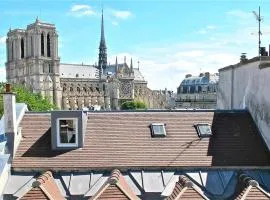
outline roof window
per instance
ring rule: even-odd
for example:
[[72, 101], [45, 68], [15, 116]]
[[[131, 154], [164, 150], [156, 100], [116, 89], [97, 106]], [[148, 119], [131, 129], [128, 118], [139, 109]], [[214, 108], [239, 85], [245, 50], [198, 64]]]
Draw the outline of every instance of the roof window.
[[197, 131], [199, 137], [208, 137], [212, 136], [212, 134], [211, 125], [207, 123], [199, 123], [194, 125]]
[[165, 125], [164, 123], [152, 123], [151, 126], [151, 133], [152, 137], [164, 137], [166, 136], [166, 132]]

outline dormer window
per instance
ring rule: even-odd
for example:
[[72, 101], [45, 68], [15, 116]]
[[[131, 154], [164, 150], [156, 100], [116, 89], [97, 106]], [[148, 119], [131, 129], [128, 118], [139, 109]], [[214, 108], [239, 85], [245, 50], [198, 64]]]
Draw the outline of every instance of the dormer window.
[[87, 117], [87, 113], [85, 113], [81, 111], [52, 111], [51, 114], [51, 141], [52, 149], [55, 150], [66, 150], [82, 148], [83, 147], [84, 137], [86, 131]]
[[60, 147], [77, 147], [78, 145], [78, 119], [76, 118], [58, 118], [57, 121], [57, 146]]
[[207, 123], [199, 123], [195, 125], [195, 127], [197, 131], [199, 137], [208, 137], [212, 136], [212, 134], [211, 125]]
[[166, 136], [166, 132], [165, 125], [164, 123], [152, 123], [151, 126], [151, 133], [152, 137], [164, 137]]

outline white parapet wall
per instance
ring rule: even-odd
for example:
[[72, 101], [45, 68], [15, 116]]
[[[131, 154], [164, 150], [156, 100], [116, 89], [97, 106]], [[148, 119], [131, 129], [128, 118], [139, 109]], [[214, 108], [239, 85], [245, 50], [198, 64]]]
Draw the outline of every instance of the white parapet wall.
[[4, 155], [0, 155], [0, 200], [2, 195], [2, 194], [4, 190], [6, 183], [7, 183], [10, 172], [10, 164], [8, 163], [9, 157], [11, 155], [5, 154]]
[[217, 109], [240, 109], [247, 108], [252, 116], [265, 141], [270, 151], [270, 57], [264, 57], [260, 58], [256, 57], [243, 63], [241, 63], [223, 68], [219, 70], [220, 79], [219, 80], [219, 86], [217, 96]]
[[[0, 200], [4, 189], [9, 177], [10, 171], [10, 165], [12, 161], [10, 158], [10, 155], [8, 151], [7, 150], [6, 145], [7, 141], [0, 141]], [[15, 151], [16, 150], [20, 142], [21, 136], [20, 128], [19, 125], [26, 111], [28, 111], [27, 105], [23, 103], [16, 103], [15, 110], [16, 114], [15, 119], [16, 120], [15, 123], [16, 130], [18, 131], [17, 136], [14, 142], [15, 147]], [[1, 139], [3, 139], [2, 134], [3, 136], [5, 132], [4, 123], [4, 117], [6, 116], [2, 116], [2, 118], [0, 121], [0, 133]]]

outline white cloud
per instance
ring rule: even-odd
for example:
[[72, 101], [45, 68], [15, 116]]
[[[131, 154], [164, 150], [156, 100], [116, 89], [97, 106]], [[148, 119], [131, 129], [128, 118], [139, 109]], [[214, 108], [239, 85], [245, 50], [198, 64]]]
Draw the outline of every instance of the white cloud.
[[204, 28], [200, 29], [197, 33], [198, 33], [203, 35], [211, 31], [212, 30], [216, 29], [216, 26], [213, 25], [209, 25]]
[[227, 15], [243, 19], [247, 19], [251, 17], [252, 15], [252, 13], [250, 12], [245, 12], [241, 10], [230, 10], [232, 11], [228, 11], [227, 14]]
[[203, 35], [207, 33], [208, 32], [204, 29], [202, 29], [198, 31], [198, 33]]
[[[196, 42], [167, 43], [169, 42], [152, 45], [142, 44], [138, 44], [138, 47], [133, 50], [133, 65], [137, 67], [137, 60], [140, 59], [140, 70], [148, 83], [148, 87], [152, 89], [161, 89], [165, 88], [176, 91], [176, 89], [187, 73], [197, 76], [201, 72], [217, 73], [220, 68], [239, 62], [239, 59], [242, 52], [246, 52], [249, 59], [257, 55], [256, 37], [249, 34], [249, 31], [253, 30], [253, 27], [246, 27], [246, 29], [239, 27], [239, 29], [228, 33], [215, 33], [215, 36]], [[123, 61], [118, 57], [118, 62]], [[126, 57], [131, 54], [125, 53]], [[115, 56], [112, 61], [115, 62]], [[266, 26], [265, 29], [269, 29]], [[128, 58], [128, 64], [130, 62]]]
[[96, 15], [96, 13], [91, 6], [87, 5], [75, 5], [71, 7], [69, 14], [76, 17], [80, 17], [87, 16]]
[[88, 5], [74, 5], [71, 9], [72, 13], [73, 12], [81, 10], [84, 10], [87, 9], [85, 10], [90, 9], [92, 8]]
[[210, 25], [209, 24], [206, 28], [206, 29], [211, 30], [217, 29], [216, 28], [216, 26]]
[[6, 36], [2, 36], [4, 37], [0, 37], [0, 45], [7, 43], [6, 42]]
[[111, 23], [115, 26], [118, 26], [120, 24], [118, 22], [114, 21]]
[[[138, 59], [140, 62], [140, 70], [145, 79], [148, 83], [148, 87], [152, 89], [162, 89], [166, 88], [175, 91], [186, 74], [190, 73], [196, 76], [202, 71], [214, 73], [218, 72], [219, 68], [238, 62], [239, 56], [234, 51], [228, 52], [223, 48], [221, 44], [214, 44], [213, 50], [210, 44], [208, 45], [209, 41], [203, 41], [205, 42], [194, 43], [188, 47], [190, 43], [168, 44], [162, 44], [156, 47], [147, 47], [142, 45], [132, 53], [124, 52], [109, 56], [108, 62], [115, 63], [115, 57], [118, 56], [118, 63], [123, 63], [126, 55], [126, 62], [130, 65], [130, 58], [133, 57], [133, 65], [136, 69], [138, 65]], [[201, 46], [205, 48], [200, 49]]]
[[123, 19], [123, 20], [127, 19], [132, 16], [132, 13], [129, 11], [114, 10], [112, 10], [112, 15], [116, 18]]

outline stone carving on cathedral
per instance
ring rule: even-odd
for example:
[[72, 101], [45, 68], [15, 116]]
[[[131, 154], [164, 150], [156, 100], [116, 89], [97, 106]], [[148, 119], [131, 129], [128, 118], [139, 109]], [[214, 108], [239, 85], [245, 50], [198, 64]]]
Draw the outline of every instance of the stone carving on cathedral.
[[119, 94], [120, 92], [119, 96], [120, 94], [120, 99], [132, 99], [132, 95], [133, 85], [132, 81], [127, 80], [123, 80], [121, 81], [120, 82], [120, 90]]

